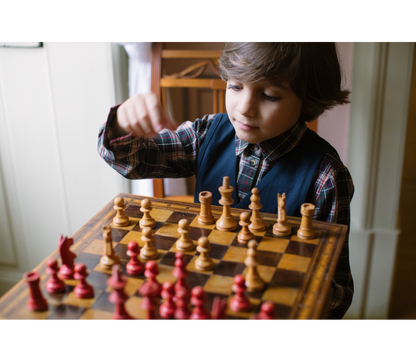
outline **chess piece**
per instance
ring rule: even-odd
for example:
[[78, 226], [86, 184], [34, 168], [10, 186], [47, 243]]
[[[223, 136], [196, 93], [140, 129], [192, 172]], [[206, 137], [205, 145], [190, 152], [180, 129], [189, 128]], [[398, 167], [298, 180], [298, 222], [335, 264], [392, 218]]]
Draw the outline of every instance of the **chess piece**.
[[141, 305], [141, 309], [146, 310], [147, 312], [146, 319], [156, 319], [156, 313], [155, 311], [158, 304], [157, 300], [158, 294], [158, 290], [155, 284], [149, 283], [145, 283], [140, 287], [139, 291], [143, 298]]
[[113, 219], [113, 224], [120, 227], [128, 226], [129, 224], [129, 219], [124, 213], [124, 209], [125, 211], [126, 207], [124, 203], [124, 199], [120, 197], [116, 197], [114, 201], [114, 210], [116, 210], [116, 215]]
[[181, 234], [180, 238], [176, 241], [176, 248], [182, 251], [192, 251], [195, 247], [193, 242], [190, 238], [188, 234], [189, 226], [189, 221], [186, 219], [181, 219], [178, 224], [179, 227], [177, 231]]
[[173, 300], [175, 292], [174, 289], [174, 283], [170, 281], [166, 281], [162, 286], [162, 290], [161, 295], [165, 300], [160, 306], [159, 311], [160, 316], [165, 319], [173, 319], [175, 310], [175, 304]]
[[253, 187], [252, 191], [252, 195], [250, 198], [251, 204], [249, 205], [249, 209], [252, 210], [251, 220], [251, 224], [249, 226], [250, 231], [253, 232], [260, 232], [265, 230], [266, 226], [260, 215], [259, 210], [263, 207], [260, 203], [260, 197], [258, 193], [258, 189]]
[[128, 243], [127, 248], [128, 250], [126, 254], [130, 257], [130, 261], [126, 264], [126, 272], [130, 275], [141, 275], [143, 272], [145, 268], [142, 262], [138, 259], [138, 255], [140, 255], [140, 248], [137, 242], [133, 241], [132, 241]]
[[155, 284], [157, 287], [157, 296], [159, 296], [162, 287], [160, 283], [158, 282], [156, 278], [159, 273], [159, 271], [158, 266], [156, 262], [152, 260], [151, 260], [147, 262], [146, 262], [144, 275], [147, 279], [148, 280], [144, 283]]
[[149, 227], [152, 228], [156, 225], [155, 219], [151, 218], [150, 211], [152, 210], [151, 203], [148, 199], [145, 199], [141, 201], [141, 206], [140, 211], [143, 212], [143, 216], [139, 223], [141, 228]]
[[43, 296], [41, 292], [39, 284], [40, 280], [40, 274], [34, 271], [31, 271], [24, 274], [23, 278], [29, 287], [29, 297], [27, 305], [29, 310], [39, 312], [48, 310], [48, 305], [46, 300]]
[[126, 277], [122, 276], [120, 270], [120, 265], [116, 264], [112, 266], [112, 273], [111, 277], [107, 279], [107, 285], [113, 289], [109, 297], [110, 302], [115, 305], [115, 311], [113, 315], [112, 319], [119, 320], [135, 319], [126, 311], [125, 304], [129, 297], [124, 291], [127, 281]]
[[234, 283], [232, 286], [232, 290], [235, 294], [230, 301], [230, 309], [236, 312], [240, 312], [249, 311], [251, 308], [251, 304], [249, 298], [246, 296], [245, 292], [247, 288], [245, 284], [245, 277], [241, 274], [239, 274], [234, 277]]
[[116, 255], [115, 254], [113, 249], [112, 232], [111, 226], [104, 226], [103, 229], [104, 254], [101, 258], [100, 263], [101, 267], [106, 270], [111, 270], [111, 269], [114, 264], [119, 264], [120, 262], [120, 257]]
[[291, 234], [291, 226], [288, 224], [286, 212], [286, 195], [284, 192], [281, 196], [280, 192], [278, 195], [278, 216], [277, 221], [278, 222], [273, 225], [273, 234], [277, 235], [278, 236], [286, 236]]
[[238, 225], [236, 221], [231, 214], [230, 207], [235, 201], [231, 198], [232, 191], [233, 193], [234, 188], [230, 185], [228, 176], [223, 176], [223, 185], [219, 189], [222, 197], [219, 201], [220, 204], [223, 205], [223, 212], [220, 218], [216, 223], [216, 228], [221, 231], [232, 231], [236, 229]]
[[191, 296], [191, 304], [195, 306], [194, 307], [190, 316], [190, 319], [198, 320], [205, 319], [210, 319], [210, 314], [208, 310], [204, 307], [204, 305], [207, 299], [207, 297], [202, 287], [201, 286], [197, 286], [192, 289]]
[[260, 291], [264, 288], [265, 284], [261, 278], [258, 272], [257, 268], [259, 264], [256, 258], [256, 240], [252, 239], [254, 240], [249, 241], [248, 246], [247, 258], [243, 261], [247, 268], [247, 272], [245, 277], [246, 281], [247, 291], [250, 292], [255, 292]]
[[191, 313], [189, 309], [189, 298], [188, 294], [189, 294], [184, 288], [180, 288], [175, 291], [175, 304], [176, 308], [174, 314], [174, 318], [177, 319], [189, 319]]
[[200, 212], [198, 216], [198, 222], [203, 225], [209, 225], [213, 224], [215, 220], [213, 216], [211, 211], [212, 193], [208, 191], [204, 191], [199, 193], [199, 199], [201, 207], [200, 208]]
[[200, 254], [195, 261], [195, 265], [196, 269], [204, 271], [208, 271], [213, 269], [215, 265], [209, 254], [208, 254], [211, 249], [211, 247], [208, 238], [204, 236], [203, 236], [198, 239], [198, 243], [197, 250]]
[[141, 240], [145, 243], [143, 247], [142, 247], [140, 251], [140, 255], [143, 259], [148, 260], [152, 260], [157, 259], [158, 255], [158, 253], [157, 248], [153, 246], [153, 242], [154, 238], [153, 231], [150, 227], [144, 227], [142, 231], [142, 235]]
[[177, 280], [175, 284], [175, 292], [179, 289], [183, 288], [184, 289], [189, 292], [189, 288], [186, 283], [186, 276], [188, 275], [188, 271], [186, 269], [186, 263], [184, 260], [184, 255], [182, 252], [179, 252], [175, 253], [175, 259], [174, 265], [175, 267], [172, 273], [177, 279]]
[[259, 319], [266, 320], [275, 319], [275, 307], [273, 303], [269, 302], [263, 302], [260, 308], [260, 312], [256, 315], [255, 314], [254, 319]]
[[76, 297], [82, 299], [86, 299], [93, 298], [94, 296], [94, 292], [93, 287], [86, 282], [86, 278], [88, 275], [87, 269], [83, 263], [79, 263], [75, 265], [74, 270], [74, 278], [80, 281], [79, 282], [75, 287], [74, 289], [74, 293]]
[[58, 273], [59, 269], [57, 261], [53, 259], [51, 259], [47, 261], [47, 266], [46, 273], [52, 275], [46, 284], [46, 289], [48, 293], [54, 294], [64, 292], [66, 288], [65, 285], [64, 281], [62, 280], [58, 277]]
[[314, 204], [306, 203], [301, 206], [301, 213], [302, 215], [300, 228], [298, 229], [297, 236], [302, 239], [312, 239], [314, 236], [314, 230], [312, 225], [312, 221], [314, 213], [315, 208]]
[[216, 296], [213, 301], [211, 312], [211, 319], [226, 319], [226, 315], [225, 313], [227, 306], [227, 299], [225, 298], [221, 299], [221, 297], [217, 296]]
[[74, 259], [76, 258], [76, 254], [70, 251], [70, 248], [73, 243], [73, 239], [71, 238], [63, 237], [61, 234], [58, 242], [58, 246], [62, 262], [62, 266], [60, 267], [59, 274], [62, 279], [73, 279], [74, 269]]
[[237, 239], [238, 242], [242, 244], [247, 244], [250, 240], [254, 238], [254, 234], [250, 231], [249, 227], [250, 223], [250, 214], [247, 212], [242, 212], [240, 215], [240, 220], [239, 225], [243, 227], [242, 228], [238, 234]]

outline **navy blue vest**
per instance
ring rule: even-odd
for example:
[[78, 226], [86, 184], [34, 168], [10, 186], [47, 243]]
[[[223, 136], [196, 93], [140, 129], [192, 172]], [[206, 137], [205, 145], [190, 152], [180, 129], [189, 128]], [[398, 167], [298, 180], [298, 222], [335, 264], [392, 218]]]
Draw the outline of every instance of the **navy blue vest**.
[[[293, 149], [281, 157], [277, 163], [256, 186], [259, 191], [262, 207], [260, 212], [277, 213], [277, 194], [286, 193], [287, 214], [293, 216], [300, 216], [300, 207], [306, 200], [307, 194], [310, 188], [315, 171], [327, 152], [332, 146], [314, 132], [307, 129], [299, 144]], [[236, 208], [248, 209], [250, 202], [251, 192], [237, 204], [236, 184], [238, 168], [238, 158], [235, 153], [235, 131], [229, 119], [227, 114], [218, 114], [213, 121], [198, 154], [194, 200], [195, 204], [199, 202], [198, 196], [201, 191], [210, 191], [213, 195], [212, 205], [217, 205], [221, 195], [218, 189], [222, 184], [223, 176], [229, 176], [230, 184], [234, 189], [232, 196], [234, 203], [231, 207]]]

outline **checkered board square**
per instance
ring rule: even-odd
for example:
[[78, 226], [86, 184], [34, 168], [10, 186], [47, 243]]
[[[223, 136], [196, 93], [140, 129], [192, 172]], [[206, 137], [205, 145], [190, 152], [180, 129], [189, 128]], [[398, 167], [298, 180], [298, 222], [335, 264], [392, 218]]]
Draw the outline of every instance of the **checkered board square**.
[[[264, 290], [247, 294], [253, 307], [250, 312], [234, 312], [227, 305], [226, 316], [230, 319], [247, 319], [258, 313], [262, 301], [270, 301], [275, 305], [276, 317], [280, 319], [317, 318], [321, 316], [333, 274], [346, 233], [346, 226], [313, 221], [315, 236], [312, 240], [302, 240], [296, 235], [300, 224], [300, 218], [288, 217], [293, 233], [286, 237], [278, 237], [271, 232], [276, 219], [276, 215], [260, 213], [267, 230], [255, 234], [257, 245], [258, 272], [265, 283]], [[101, 268], [100, 261], [104, 248], [102, 228], [110, 225], [112, 229], [113, 249], [121, 260], [122, 273], [127, 277], [126, 293], [130, 296], [125, 307], [134, 318], [144, 319], [147, 313], [140, 307], [142, 299], [137, 289], [146, 281], [143, 275], [133, 276], [126, 274], [126, 265], [130, 258], [126, 254], [129, 241], [136, 241], [141, 248], [145, 243], [141, 240], [142, 230], [139, 224], [142, 214], [140, 204], [144, 197], [126, 194], [119, 194], [124, 198], [126, 206], [125, 213], [131, 222], [125, 227], [117, 227], [112, 221], [115, 215], [113, 199], [73, 236], [75, 245], [71, 249], [77, 256], [74, 263], [85, 263], [89, 273], [86, 281], [94, 287], [94, 298], [82, 300], [75, 297], [73, 290], [78, 281], [66, 280], [66, 292], [52, 295], [46, 292], [46, 283], [49, 277], [46, 273], [46, 261], [52, 257], [61, 264], [59, 252], [55, 252], [35, 269], [41, 274], [40, 288], [50, 307], [44, 312], [30, 312], [27, 308], [28, 289], [22, 281], [0, 300], [0, 317], [18, 319], [111, 319], [114, 311], [114, 305], [107, 300], [112, 290], [106, 284], [111, 272]], [[183, 253], [188, 274], [186, 281], [189, 287], [202, 286], [208, 298], [205, 307], [211, 309], [214, 298], [218, 296], [229, 301], [233, 294], [231, 290], [234, 276], [248, 272], [244, 262], [247, 255], [247, 246], [239, 243], [236, 238], [241, 227], [231, 232], [219, 231], [215, 225], [202, 225], [198, 223], [199, 205], [161, 199], [148, 198], [152, 203], [151, 216], [155, 219], [154, 236], [154, 245], [158, 250], [157, 262], [159, 270], [157, 281], [177, 281], [173, 274], [177, 240], [180, 236], [177, 223], [183, 218], [190, 222], [189, 235], [196, 245], [199, 237], [206, 236], [210, 242], [211, 248], [209, 254], [215, 264], [214, 269], [206, 272], [200, 271], [194, 266], [199, 253], [195, 250]], [[221, 216], [222, 208], [212, 205], [212, 212], [216, 220]], [[231, 213], [238, 221], [241, 210], [231, 208]]]

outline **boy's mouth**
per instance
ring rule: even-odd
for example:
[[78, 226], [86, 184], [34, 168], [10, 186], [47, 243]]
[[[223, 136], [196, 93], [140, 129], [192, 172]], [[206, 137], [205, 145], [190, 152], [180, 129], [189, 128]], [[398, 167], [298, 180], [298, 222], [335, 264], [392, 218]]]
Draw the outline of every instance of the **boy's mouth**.
[[253, 130], [254, 129], [259, 127], [255, 127], [247, 125], [238, 121], [237, 122], [238, 124], [241, 129], [247, 131]]

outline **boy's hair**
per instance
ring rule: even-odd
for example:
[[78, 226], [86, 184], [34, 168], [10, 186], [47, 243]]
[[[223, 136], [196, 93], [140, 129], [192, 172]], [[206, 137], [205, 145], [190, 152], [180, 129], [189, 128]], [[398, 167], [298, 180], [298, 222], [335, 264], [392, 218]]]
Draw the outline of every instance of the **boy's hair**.
[[232, 79], [245, 83], [252, 83], [264, 80], [279, 84], [288, 83], [297, 96], [302, 100], [302, 113], [301, 118], [305, 121], [311, 121], [315, 119], [325, 111], [339, 104], [349, 103], [348, 98], [350, 91], [341, 89], [341, 71], [335, 43], [268, 43], [264, 42], [256, 43], [226, 43], [225, 47], [219, 60], [221, 77], [225, 81]]

